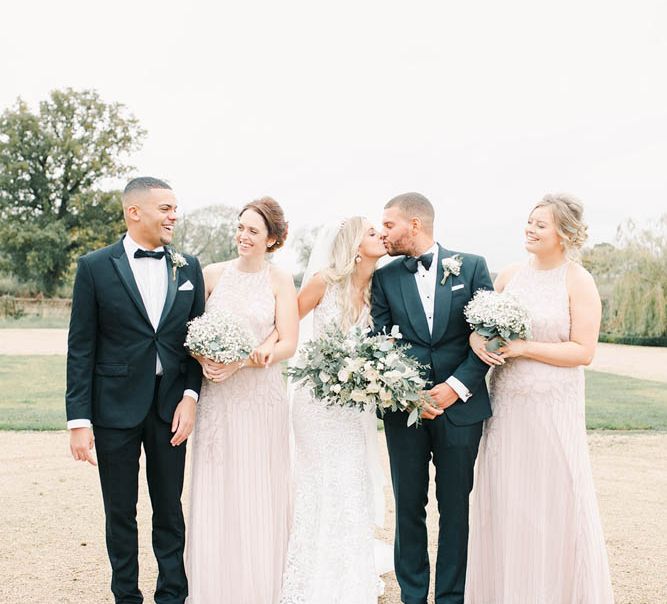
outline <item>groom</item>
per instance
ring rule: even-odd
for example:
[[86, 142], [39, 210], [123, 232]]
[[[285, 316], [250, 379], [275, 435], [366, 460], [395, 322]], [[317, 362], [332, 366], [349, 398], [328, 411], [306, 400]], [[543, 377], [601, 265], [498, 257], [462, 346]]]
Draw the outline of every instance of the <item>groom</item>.
[[386, 250], [390, 256], [403, 256], [375, 272], [372, 287], [372, 314], [376, 331], [398, 325], [406, 343], [411, 344], [410, 354], [430, 366], [431, 404], [424, 408], [422, 427], [406, 427], [407, 414], [398, 412], [385, 414], [384, 421], [396, 507], [395, 568], [404, 604], [425, 604], [427, 600], [430, 567], [427, 549], [426, 508], [429, 483], [429, 463], [432, 458], [436, 472], [436, 494], [440, 516], [435, 591], [435, 604], [463, 604], [468, 534], [468, 502], [473, 483], [473, 468], [482, 431], [482, 422], [491, 412], [485, 378], [488, 368], [468, 347], [470, 331], [462, 311], [477, 289], [493, 289], [485, 261], [481, 257], [447, 250], [433, 240], [434, 208], [427, 198], [417, 193], [405, 193], [386, 203], [383, 218], [383, 236]]
[[[169, 185], [155, 178], [141, 177], [128, 182], [122, 198], [127, 234], [117, 243], [83, 256], [79, 261], [74, 287], [68, 345], [66, 406], [71, 450], [75, 459], [98, 464], [106, 519], [106, 542], [112, 569], [111, 588], [117, 604], [138, 604], [144, 601], [138, 586], [138, 556], [136, 510], [141, 446], [146, 454], [146, 473], [153, 511], [153, 549], [160, 568], [154, 600], [157, 604], [183, 604], [188, 593], [183, 560], [185, 529], [181, 503], [187, 438], [193, 427], [201, 377], [200, 365], [188, 355], [184, 345], [187, 322], [204, 311], [204, 289], [202, 273], [197, 258], [179, 255], [169, 248], [176, 219], [176, 199]], [[92, 453], [95, 442], [98, 462]]]

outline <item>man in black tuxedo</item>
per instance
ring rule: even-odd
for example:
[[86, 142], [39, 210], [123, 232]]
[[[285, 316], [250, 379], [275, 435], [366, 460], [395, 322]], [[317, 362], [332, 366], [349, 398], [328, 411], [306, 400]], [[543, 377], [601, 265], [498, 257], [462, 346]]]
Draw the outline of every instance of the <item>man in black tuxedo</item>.
[[492, 414], [485, 379], [488, 368], [469, 348], [470, 329], [464, 318], [463, 309], [476, 290], [493, 288], [485, 261], [482, 257], [447, 250], [433, 240], [434, 208], [425, 197], [417, 193], [406, 193], [387, 202], [383, 216], [383, 234], [386, 250], [390, 256], [404, 255], [375, 272], [372, 287], [372, 315], [377, 332], [398, 325], [406, 343], [412, 346], [408, 353], [430, 366], [431, 404], [424, 409], [422, 427], [407, 427], [407, 413], [385, 413], [384, 422], [396, 507], [395, 568], [404, 604], [426, 604], [430, 569], [427, 547], [426, 508], [429, 482], [429, 463], [432, 458], [436, 472], [436, 493], [440, 518], [436, 569], [435, 602], [439, 604], [463, 604], [468, 534], [468, 501], [473, 482], [473, 471], [484, 419]]
[[142, 177], [130, 181], [123, 192], [123, 209], [128, 233], [117, 243], [80, 257], [74, 287], [68, 344], [66, 405], [71, 450], [75, 459], [96, 464], [93, 447], [95, 443], [106, 518], [106, 542], [112, 569], [111, 588], [117, 604], [136, 604], [144, 601], [138, 586], [138, 552], [136, 514], [139, 462], [142, 444], [145, 452], [147, 480], [153, 509], [153, 547], [159, 569], [155, 598], [156, 604], [183, 604], [188, 592], [183, 560], [185, 529], [181, 503], [187, 439], [194, 425], [196, 403], [201, 383], [201, 366], [184, 349], [187, 322], [204, 312], [204, 288], [202, 272], [196, 257], [179, 255], [170, 247], [176, 218], [176, 199], [169, 185], [155, 178]]

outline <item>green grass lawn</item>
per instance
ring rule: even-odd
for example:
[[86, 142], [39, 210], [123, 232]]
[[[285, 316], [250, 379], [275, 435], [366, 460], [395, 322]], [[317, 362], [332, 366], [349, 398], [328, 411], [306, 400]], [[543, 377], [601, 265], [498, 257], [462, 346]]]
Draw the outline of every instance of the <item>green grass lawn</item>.
[[24, 356], [1, 355], [0, 360], [0, 430], [53, 430], [65, 428], [64, 397], [65, 393], [65, 356], [54, 355]]
[[636, 430], [667, 430], [667, 383], [648, 381], [594, 371], [586, 371], [587, 429]]
[[[0, 430], [57, 430], [65, 428], [64, 396], [65, 390], [65, 356], [0, 356]], [[631, 430], [667, 430], [667, 384], [590, 371], [587, 371], [587, 428], [592, 429]]]
[[43, 329], [52, 328], [67, 329], [69, 325], [69, 317], [64, 316], [43, 317], [32, 315], [16, 319], [10, 318], [0, 318], [0, 329]]

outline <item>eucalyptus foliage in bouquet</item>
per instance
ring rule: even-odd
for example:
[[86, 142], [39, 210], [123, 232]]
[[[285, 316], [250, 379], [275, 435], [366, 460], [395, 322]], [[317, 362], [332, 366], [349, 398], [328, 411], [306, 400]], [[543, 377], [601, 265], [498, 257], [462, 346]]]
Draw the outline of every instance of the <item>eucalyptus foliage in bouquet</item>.
[[490, 352], [495, 352], [509, 340], [530, 338], [530, 331], [531, 319], [527, 310], [515, 296], [510, 293], [498, 293], [494, 291], [478, 290], [464, 309], [464, 314], [472, 329], [487, 339], [486, 349]]
[[184, 346], [192, 353], [206, 357], [221, 363], [232, 363], [246, 359], [255, 348], [255, 339], [249, 330], [242, 326], [236, 319], [225, 313], [213, 310], [205, 313], [189, 322]]
[[357, 407], [360, 411], [368, 407], [376, 407], [383, 413], [388, 410], [409, 412], [408, 426], [420, 421], [421, 407], [426, 396], [424, 392], [426, 381], [420, 376], [425, 367], [406, 354], [406, 347], [396, 344], [402, 337], [396, 325], [390, 333], [372, 336], [358, 328], [345, 333], [333, 324], [318, 338], [306, 343], [302, 348], [295, 364], [288, 369], [288, 375], [297, 383], [307, 387], [315, 398], [324, 401], [329, 405]]

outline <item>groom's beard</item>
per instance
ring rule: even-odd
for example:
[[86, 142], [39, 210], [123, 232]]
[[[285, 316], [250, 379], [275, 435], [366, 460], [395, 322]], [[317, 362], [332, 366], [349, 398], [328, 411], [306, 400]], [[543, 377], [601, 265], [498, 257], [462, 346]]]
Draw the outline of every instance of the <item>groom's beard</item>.
[[409, 256], [413, 255], [413, 247], [403, 237], [394, 243], [385, 241], [384, 243], [386, 252], [390, 256], [397, 256], [404, 255]]

